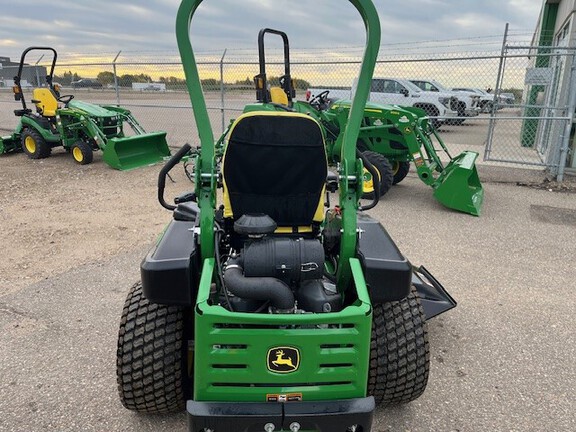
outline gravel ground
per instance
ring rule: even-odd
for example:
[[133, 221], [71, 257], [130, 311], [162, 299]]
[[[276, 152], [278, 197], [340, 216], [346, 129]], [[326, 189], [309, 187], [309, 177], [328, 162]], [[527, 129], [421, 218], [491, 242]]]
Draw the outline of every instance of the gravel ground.
[[[482, 165], [480, 172], [487, 193], [483, 213], [479, 218], [446, 210], [433, 199], [431, 191], [412, 174], [392, 190], [371, 213], [383, 223], [412, 263], [426, 265], [458, 301], [459, 307], [429, 322], [432, 354], [431, 380], [424, 396], [407, 406], [377, 411], [374, 431], [428, 431], [576, 431], [575, 311], [576, 199], [572, 185], [566, 188], [543, 183], [538, 172], [498, 170]], [[21, 154], [0, 156], [0, 244], [4, 245], [0, 267], [0, 431], [120, 431], [185, 430], [185, 416], [141, 416], [124, 410], [118, 400], [115, 381], [115, 353], [118, 324], [127, 289], [138, 276], [139, 261], [171, 216], [156, 203], [157, 166], [125, 172], [110, 170], [96, 154], [93, 165], [76, 166], [67, 154], [56, 150], [49, 160], [31, 161]], [[175, 170], [174, 183], [168, 183], [167, 197], [190, 188], [182, 172]]]

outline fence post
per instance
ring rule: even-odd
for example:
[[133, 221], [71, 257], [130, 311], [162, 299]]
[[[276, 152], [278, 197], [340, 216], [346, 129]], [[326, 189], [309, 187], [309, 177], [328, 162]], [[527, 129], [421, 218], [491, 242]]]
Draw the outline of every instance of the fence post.
[[225, 127], [225, 106], [224, 108], [225, 99], [224, 92], [225, 94], [224, 81], [223, 64], [227, 49], [225, 49], [221, 58], [220, 63], [220, 80], [221, 102], [221, 121], [222, 133], [224, 133]]
[[560, 150], [558, 170], [556, 180], [561, 183], [563, 180], [565, 168], [570, 142], [570, 134], [576, 108], [576, 65], [574, 61], [574, 53], [571, 54], [570, 79], [569, 87], [570, 92], [567, 110], [568, 110], [566, 117], [570, 117], [566, 122], [565, 129], [562, 138]]
[[39, 74], [38, 67], [39, 62], [41, 61], [44, 56], [44, 54], [42, 54], [40, 58], [39, 58], [35, 64], [35, 70], [37, 83], [37, 87], [41, 87], [42, 83], [41, 85]]
[[509, 23], [506, 23], [504, 33], [502, 44], [499, 66], [496, 83], [494, 90], [493, 89], [494, 93], [492, 107], [490, 113], [490, 118], [489, 123], [487, 144], [486, 145], [484, 155], [484, 161], [490, 160], [489, 159], [492, 147], [493, 136], [495, 123], [496, 105], [498, 98], [498, 93], [500, 89], [501, 83], [503, 79], [503, 71], [505, 58], [506, 48], [508, 33]]
[[116, 67], [116, 62], [121, 52], [122, 51], [119, 51], [114, 59], [112, 63], [113, 65], [114, 82], [116, 95], [117, 106], [120, 106], [120, 98], [119, 94], [118, 81]]

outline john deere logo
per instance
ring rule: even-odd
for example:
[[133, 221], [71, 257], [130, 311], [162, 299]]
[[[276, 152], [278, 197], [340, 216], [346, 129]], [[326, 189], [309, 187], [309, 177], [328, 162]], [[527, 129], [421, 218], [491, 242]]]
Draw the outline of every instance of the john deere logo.
[[296, 371], [299, 368], [300, 356], [299, 350], [293, 347], [274, 347], [269, 350], [267, 356], [267, 369], [276, 373], [288, 373]]

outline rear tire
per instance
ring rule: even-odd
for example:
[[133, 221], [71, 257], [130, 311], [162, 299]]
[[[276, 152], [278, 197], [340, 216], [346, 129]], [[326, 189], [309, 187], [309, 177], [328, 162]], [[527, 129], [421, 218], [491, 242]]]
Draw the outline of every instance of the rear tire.
[[379, 153], [371, 151], [365, 151], [363, 154], [377, 170], [379, 177], [378, 182], [374, 182], [374, 179], [365, 180], [363, 184], [363, 198], [369, 199], [373, 197], [374, 189], [379, 182], [380, 192], [380, 197], [384, 196], [390, 189], [393, 183], [393, 173], [392, 166], [386, 157]]
[[93, 151], [90, 145], [83, 141], [78, 141], [72, 145], [70, 149], [72, 154], [73, 159], [80, 165], [85, 165], [90, 164], [93, 160]]
[[392, 163], [393, 181], [393, 185], [400, 183], [407, 175], [410, 169], [410, 163], [406, 161], [396, 161]]
[[185, 391], [187, 354], [186, 347], [184, 312], [182, 308], [151, 303], [143, 295], [141, 282], [137, 282], [130, 290], [123, 309], [118, 339], [117, 356], [117, 380], [120, 399], [123, 405], [128, 409], [143, 413], [167, 413], [184, 411], [186, 402]]
[[377, 405], [385, 406], [395, 404], [407, 403], [419, 397], [425, 390], [429, 374], [429, 348], [425, 316], [416, 290], [413, 286], [410, 293], [406, 298], [399, 301], [373, 305], [373, 316], [368, 384], [368, 394], [374, 396]]
[[33, 129], [27, 128], [22, 133], [21, 137], [22, 147], [23, 151], [27, 154], [29, 158], [34, 159], [39, 159], [46, 158], [50, 156], [52, 150], [50, 146], [45, 140], [40, 133]]

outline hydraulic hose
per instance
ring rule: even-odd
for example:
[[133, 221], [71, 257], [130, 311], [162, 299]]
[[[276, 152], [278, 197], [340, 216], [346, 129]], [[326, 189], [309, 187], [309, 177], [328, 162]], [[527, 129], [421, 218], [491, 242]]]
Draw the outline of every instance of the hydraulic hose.
[[169, 210], [173, 210], [177, 207], [167, 203], [164, 198], [164, 192], [166, 180], [168, 173], [191, 149], [190, 144], [186, 144], [181, 148], [169, 159], [160, 171], [158, 179], [158, 200], [163, 207]]
[[280, 280], [272, 277], [245, 277], [243, 273], [242, 263], [240, 259], [236, 258], [231, 258], [228, 263], [224, 272], [225, 288], [238, 297], [264, 301], [270, 301], [271, 305], [279, 309], [284, 310], [294, 309], [295, 300], [292, 291], [288, 285]]

